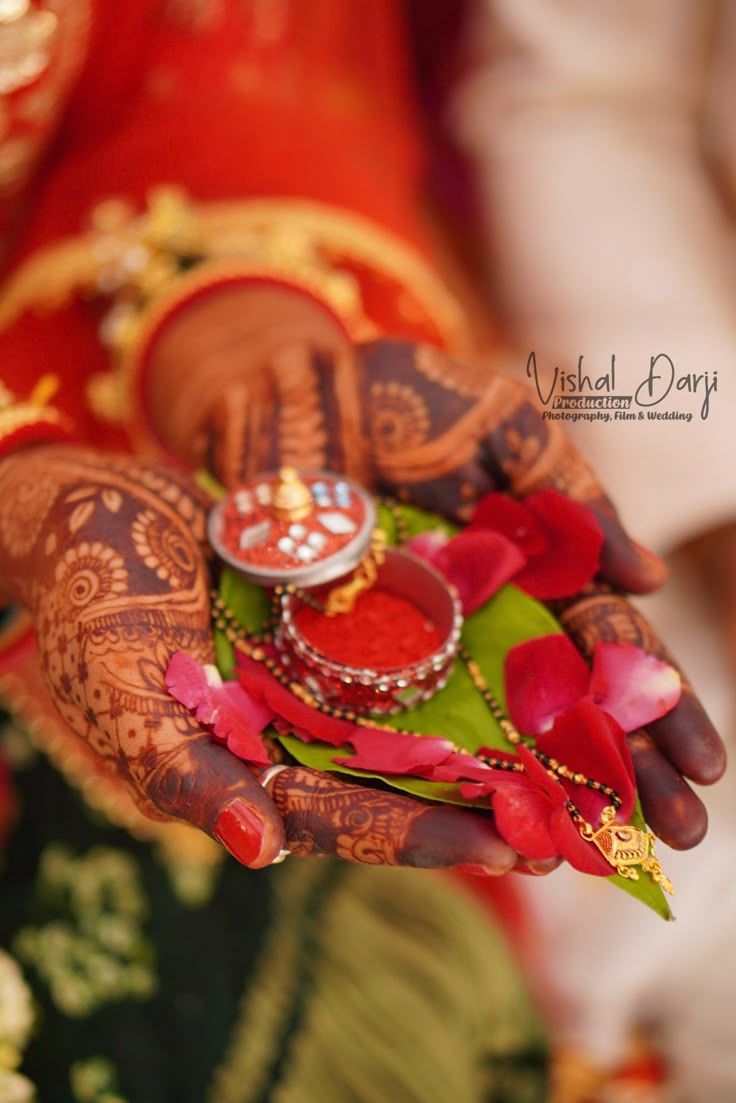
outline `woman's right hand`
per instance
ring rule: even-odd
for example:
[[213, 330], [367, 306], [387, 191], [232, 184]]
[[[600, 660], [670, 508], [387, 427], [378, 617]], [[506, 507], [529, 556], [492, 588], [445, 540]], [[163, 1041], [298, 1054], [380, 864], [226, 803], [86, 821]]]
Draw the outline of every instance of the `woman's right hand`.
[[[325, 311], [297, 292], [256, 286], [228, 288], [170, 322], [158, 341], [150, 372], [149, 408], [165, 441], [191, 464], [206, 463], [227, 486], [285, 462], [308, 468], [339, 470], [376, 489], [460, 521], [467, 518], [479, 496], [497, 489], [520, 497], [551, 486], [593, 509], [605, 535], [597, 584], [554, 608], [562, 624], [587, 658], [598, 640], [630, 642], [671, 661], [661, 641], [623, 594], [657, 589], [667, 574], [661, 562], [630, 539], [600, 483], [558, 423], [543, 419], [529, 390], [486, 365], [464, 365], [433, 349], [389, 338], [354, 348]], [[683, 850], [699, 843], [707, 828], [706, 808], [684, 778], [706, 785], [718, 780], [725, 766], [725, 749], [687, 680], [681, 700], [670, 714], [629, 738], [642, 803], [651, 828], [669, 845]], [[187, 380], [172, 403], [177, 378]]]

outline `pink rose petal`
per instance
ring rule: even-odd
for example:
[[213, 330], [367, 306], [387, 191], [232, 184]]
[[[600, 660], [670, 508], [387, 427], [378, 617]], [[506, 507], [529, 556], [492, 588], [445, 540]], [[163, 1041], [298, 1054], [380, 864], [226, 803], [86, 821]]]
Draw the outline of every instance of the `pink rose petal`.
[[210, 688], [205, 667], [190, 656], [182, 652], [177, 652], [171, 658], [165, 674], [165, 681], [171, 695], [188, 709], [193, 710], [210, 701]]
[[437, 552], [433, 562], [435, 566], [457, 590], [462, 604], [464, 615], [468, 616], [485, 604], [502, 586], [516, 575], [525, 562], [524, 556], [513, 544], [500, 534], [480, 530], [472, 532], [465, 531], [447, 541]]
[[598, 706], [612, 716], [625, 731], [631, 732], [663, 716], [673, 709], [679, 700], [682, 688], [680, 675], [673, 667], [631, 644], [615, 643], [598, 643], [595, 648], [590, 690]]
[[510, 718], [519, 731], [527, 735], [536, 735], [551, 727], [555, 717], [570, 708], [588, 692], [590, 672], [585, 662], [568, 637], [561, 634], [553, 634], [519, 643], [507, 653], [504, 666], [507, 707]]
[[[555, 721], [554, 729], [539, 737], [536, 744], [539, 751], [562, 762], [573, 771], [583, 774], [587, 779], [596, 780], [612, 788], [621, 799], [620, 817], [627, 821], [633, 810], [636, 792], [633, 764], [624, 733], [615, 720], [589, 700], [583, 700]], [[611, 803], [610, 798], [586, 786], [563, 779], [557, 783], [590, 822], [596, 822], [603, 805]]]
[[429, 529], [414, 536], [406, 542], [405, 548], [417, 557], [422, 559], [429, 563], [434, 564], [438, 551], [451, 539], [443, 529]]
[[171, 695], [192, 712], [200, 723], [207, 725], [218, 740], [227, 744], [229, 749], [250, 764], [266, 767], [271, 763], [259, 733], [273, 720], [273, 711], [250, 695], [236, 682], [223, 683], [215, 666], [200, 664], [184, 653], [178, 652], [171, 659], [164, 678]]
[[454, 747], [447, 739], [422, 736], [416, 736], [361, 727], [357, 727], [348, 740], [356, 753], [350, 757], [337, 757], [333, 759], [336, 763], [357, 769], [391, 775], [425, 776], [426, 771], [447, 759]]
[[261, 664], [239, 653], [238, 666], [240, 682], [252, 696], [268, 705], [276, 716], [275, 726], [282, 732], [293, 731], [306, 741], [320, 740], [339, 747], [346, 745], [357, 726], [350, 722], [334, 718], [307, 705], [293, 694], [284, 686]]

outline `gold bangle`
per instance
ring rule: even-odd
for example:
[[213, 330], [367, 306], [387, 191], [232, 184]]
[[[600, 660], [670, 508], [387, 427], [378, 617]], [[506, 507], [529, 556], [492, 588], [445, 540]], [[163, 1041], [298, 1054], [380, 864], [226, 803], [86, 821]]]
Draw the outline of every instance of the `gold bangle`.
[[47, 375], [40, 380], [27, 400], [19, 400], [0, 382], [0, 459], [18, 448], [29, 444], [69, 439], [71, 435], [70, 426], [66, 418], [56, 409], [46, 404], [55, 391], [57, 384], [55, 377]]

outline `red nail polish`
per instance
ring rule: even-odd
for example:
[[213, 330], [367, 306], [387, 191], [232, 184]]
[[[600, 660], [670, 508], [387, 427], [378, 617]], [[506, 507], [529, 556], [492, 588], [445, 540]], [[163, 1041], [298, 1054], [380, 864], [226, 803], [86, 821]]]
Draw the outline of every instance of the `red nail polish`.
[[218, 816], [214, 830], [214, 835], [238, 861], [247, 866], [255, 860], [261, 851], [265, 826], [255, 812], [242, 799], [236, 799], [224, 808]]
[[454, 867], [456, 871], [469, 874], [476, 876], [498, 876], [498, 871], [490, 867], [486, 867], [479, 864], [462, 864]]

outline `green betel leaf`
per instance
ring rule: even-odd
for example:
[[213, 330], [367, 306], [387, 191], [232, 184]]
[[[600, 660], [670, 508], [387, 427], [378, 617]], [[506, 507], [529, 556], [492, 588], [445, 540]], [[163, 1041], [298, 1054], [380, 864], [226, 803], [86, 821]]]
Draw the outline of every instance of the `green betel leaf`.
[[[388, 726], [448, 738], [465, 750], [473, 752], [483, 745], [505, 750], [512, 749], [473, 682], [464, 664], [457, 661], [446, 686], [426, 702], [381, 721]], [[503, 704], [503, 665], [506, 652], [516, 644], [530, 638], [562, 631], [558, 624], [545, 608], [513, 586], [507, 585], [480, 610], [466, 621], [463, 630], [463, 641], [476, 660], [489, 686]], [[307, 744], [292, 735], [278, 738], [299, 763], [315, 768], [362, 777], [374, 777], [402, 791], [428, 799], [478, 808], [478, 804], [461, 797], [457, 784], [445, 784], [407, 776], [384, 776], [350, 769], [349, 765], [338, 765], [332, 759], [353, 755], [351, 748], [338, 748], [317, 742]]]
[[[667, 898], [660, 885], [645, 873], [641, 873], [638, 881], [633, 881], [616, 874], [608, 879], [616, 886], [639, 900], [668, 922], [675, 919]], [[646, 830], [646, 823], [638, 796], [630, 822], [636, 827], [642, 830]]]
[[[489, 688], [505, 709], [504, 661], [509, 649], [526, 640], [564, 631], [546, 607], [509, 583], [463, 624], [462, 642], [475, 660]], [[429, 700], [398, 715], [386, 718], [382, 723], [426, 735], [447, 737], [462, 749], [473, 752], [483, 745], [500, 751], [513, 749], [496, 722], [463, 663], [457, 660], [445, 687]], [[354, 753], [350, 747], [339, 748], [319, 742], [306, 743], [292, 735], [280, 735], [271, 729], [268, 734], [279, 741], [287, 752], [299, 763], [310, 768], [367, 780], [374, 779], [408, 795], [480, 810], [478, 803], [461, 797], [458, 784], [441, 783], [408, 776], [385, 776], [336, 764], [334, 758], [349, 758]], [[219, 594], [246, 631], [259, 632], [269, 616], [271, 605], [267, 592], [229, 570], [223, 570]], [[637, 882], [613, 874], [609, 880], [666, 919], [673, 918], [662, 888], [643, 872]], [[450, 535], [454, 527], [418, 509], [401, 506], [402, 520], [409, 536], [434, 528], [441, 528]], [[231, 677], [235, 664], [235, 651], [222, 633], [215, 631], [217, 664], [223, 677]], [[396, 542], [395, 520], [389, 509], [379, 506], [379, 521], [391, 544]], [[645, 827], [639, 803], [631, 820], [638, 827]]]
[[[271, 600], [266, 590], [248, 581], [231, 569], [227, 568], [222, 571], [219, 589], [219, 596], [232, 613], [240, 625], [248, 632], [261, 632], [268, 618], [271, 610]], [[216, 664], [223, 678], [232, 678], [236, 663], [235, 650], [224, 633], [216, 629], [214, 633]]]

